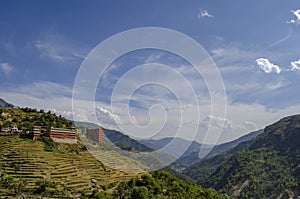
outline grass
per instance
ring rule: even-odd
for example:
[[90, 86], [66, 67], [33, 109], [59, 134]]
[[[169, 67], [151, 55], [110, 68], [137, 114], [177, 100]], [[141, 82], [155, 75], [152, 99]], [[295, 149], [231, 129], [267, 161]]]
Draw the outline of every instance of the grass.
[[[110, 184], [128, 180], [133, 177], [137, 177], [139, 174], [131, 172], [121, 171], [106, 167], [89, 153], [87, 150], [79, 149], [74, 145], [59, 143], [58, 150], [50, 151], [44, 151], [45, 143], [38, 141], [34, 141], [27, 139], [23, 139], [16, 136], [0, 136], [0, 169], [1, 173], [5, 173], [15, 178], [19, 178], [27, 182], [24, 188], [29, 193], [36, 189], [39, 181], [44, 180], [55, 183], [59, 189], [64, 189], [69, 191], [74, 196], [79, 197], [82, 191], [91, 191], [92, 185], [91, 179], [95, 179], [100, 187], [109, 185]], [[109, 163], [109, 165], [124, 165], [130, 167], [128, 161], [113, 151], [104, 151], [102, 154], [102, 160], [104, 160], [106, 156]], [[1, 189], [0, 197], [10, 194], [10, 190], [6, 189]], [[76, 149], [76, 153], [74, 153], [74, 148]]]

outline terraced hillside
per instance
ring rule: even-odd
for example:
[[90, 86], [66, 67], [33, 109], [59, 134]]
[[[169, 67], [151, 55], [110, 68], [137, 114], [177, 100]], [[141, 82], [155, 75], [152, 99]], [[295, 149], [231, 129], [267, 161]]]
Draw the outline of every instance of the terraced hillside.
[[[58, 190], [60, 194], [79, 197], [81, 192], [91, 192], [92, 188], [98, 187], [99, 188], [107, 186], [111, 183], [115, 184], [118, 182], [128, 180], [133, 177], [136, 177], [140, 174], [134, 173], [128, 173], [107, 168], [87, 151], [76, 146], [68, 144], [59, 143], [57, 149], [49, 152], [44, 150], [45, 146], [45, 143], [38, 141], [34, 141], [27, 139], [23, 139], [16, 136], [0, 136], [0, 170], [2, 174], [5, 173], [10, 177], [16, 179], [20, 179], [25, 182], [21, 186], [22, 192], [31, 193], [33, 194], [42, 187], [40, 187], [41, 182], [50, 182], [55, 185], [55, 190]], [[2, 186], [1, 191], [0, 189], [1, 196], [14, 194], [19, 190], [13, 190], [12, 187], [8, 187]], [[123, 162], [115, 162], [115, 164], [124, 164], [124, 159]], [[118, 156], [115, 154], [106, 154], [109, 156]], [[115, 157], [115, 161], [119, 160]]]

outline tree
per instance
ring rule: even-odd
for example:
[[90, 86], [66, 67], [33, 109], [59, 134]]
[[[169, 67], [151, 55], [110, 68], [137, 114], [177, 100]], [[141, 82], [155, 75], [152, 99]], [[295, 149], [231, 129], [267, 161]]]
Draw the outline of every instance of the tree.
[[147, 187], [144, 186], [138, 187], [135, 186], [132, 191], [131, 196], [132, 198], [143, 199], [147, 199], [148, 197], [148, 191]]

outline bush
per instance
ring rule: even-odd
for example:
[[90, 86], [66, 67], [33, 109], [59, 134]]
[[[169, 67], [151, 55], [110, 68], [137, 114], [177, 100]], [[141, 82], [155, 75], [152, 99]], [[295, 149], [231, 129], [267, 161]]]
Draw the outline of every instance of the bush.
[[98, 199], [113, 199], [113, 196], [111, 194], [104, 192], [99, 192], [99, 190], [94, 190], [92, 194], [89, 198]]
[[45, 180], [41, 180], [41, 181], [36, 182], [36, 184], [38, 187], [35, 191], [36, 194], [47, 195], [49, 195], [51, 193], [51, 189], [55, 189], [56, 185], [54, 182], [49, 181]]
[[45, 143], [44, 151], [45, 149], [45, 151], [49, 151], [49, 152], [54, 150], [58, 148], [58, 144], [56, 143], [49, 137], [42, 136], [39, 140]]
[[147, 187], [143, 186], [139, 187], [134, 187], [132, 191], [131, 197], [134, 198], [143, 199], [147, 199], [148, 197], [148, 191]]

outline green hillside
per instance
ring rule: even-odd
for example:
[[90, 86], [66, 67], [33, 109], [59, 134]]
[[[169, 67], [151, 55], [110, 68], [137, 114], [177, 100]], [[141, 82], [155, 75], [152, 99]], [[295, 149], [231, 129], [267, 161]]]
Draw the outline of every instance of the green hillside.
[[[131, 168], [130, 160], [113, 151], [108, 149], [103, 150], [102, 157], [111, 165], [121, 165], [123, 171], [115, 170], [105, 166], [87, 151], [80, 141], [76, 144], [71, 144], [55, 143], [49, 138], [43, 138], [35, 141], [24, 138], [20, 138], [20, 133], [13, 136], [0, 136], [0, 173], [1, 177], [0, 184], [0, 196], [10, 196], [14, 198], [16, 194], [39, 195], [53, 195], [59, 197], [69, 196], [74, 197], [78, 197], [83, 193], [91, 193], [94, 188], [101, 190], [105, 187], [114, 187], [121, 181], [128, 180], [139, 175], [136, 170], [133, 172], [124, 172], [127, 167]], [[33, 125], [47, 125], [55, 127], [69, 127], [73, 124], [62, 117], [49, 112], [45, 113], [43, 110], [37, 111], [36, 109], [24, 108], [2, 108], [0, 111], [0, 126], [8, 126], [15, 125], [24, 130], [29, 129]]]
[[300, 190], [300, 164], [300, 115], [297, 115], [284, 118], [276, 123], [265, 128], [264, 133], [247, 143], [243, 143], [239, 145], [230, 152], [207, 159], [199, 162], [185, 170], [185, 174], [197, 180], [198, 184], [208, 187], [212, 187], [222, 192], [238, 198], [297, 198]]
[[[79, 139], [76, 144], [56, 143], [46, 136], [36, 140], [21, 137], [21, 133], [15, 133], [14, 135], [2, 133], [0, 137], [0, 198], [38, 198], [42, 197], [53, 198], [217, 198], [229, 198], [225, 195], [221, 195], [212, 189], [205, 189], [193, 184], [189, 184], [178, 179], [167, 172], [159, 171], [152, 173], [152, 176], [144, 172], [135, 162], [113, 150], [108, 145], [96, 145], [89, 152]], [[6, 108], [0, 110], [0, 126], [7, 126], [16, 125], [21, 129], [25, 130], [31, 127], [31, 125], [46, 125], [58, 127], [68, 127], [72, 124], [63, 117], [29, 108]]]
[[150, 173], [153, 175], [144, 175], [139, 178], [134, 178], [127, 182], [121, 182], [117, 188], [113, 195], [118, 198], [134, 198], [138, 199], [155, 198], [176, 198], [205, 199], [209, 198], [214, 199], [229, 199], [229, 197], [218, 193], [212, 189], [205, 189], [198, 186], [197, 185], [184, 182], [164, 171], [157, 171]]
[[27, 108], [0, 108], [0, 127], [9, 127], [13, 125], [17, 125], [19, 129], [30, 129], [33, 125], [50, 126], [59, 128], [61, 127], [65, 128], [66, 127], [71, 127], [72, 123], [66, 119], [60, 116], [57, 116], [49, 111], [48, 112], [44, 112], [44, 110], [39, 110], [25, 107]]
[[[1, 195], [13, 195], [19, 193], [23, 193], [43, 195], [74, 196], [80, 196], [81, 192], [91, 192], [93, 187], [98, 187], [100, 190], [102, 186], [107, 186], [111, 183], [117, 183], [139, 175], [135, 173], [127, 173], [107, 168], [95, 158], [79, 144], [76, 145], [57, 143], [57, 150], [50, 151], [45, 151], [45, 143], [38, 141], [34, 141], [27, 139], [23, 139], [16, 136], [0, 136], [0, 144], [1, 142], [0, 155], [1, 160], [0, 165], [2, 178], [1, 179], [0, 190]], [[51, 189], [40, 190], [41, 186], [40, 183], [54, 184], [55, 186]], [[12, 178], [8, 184], [3, 182], [7, 179]]]

